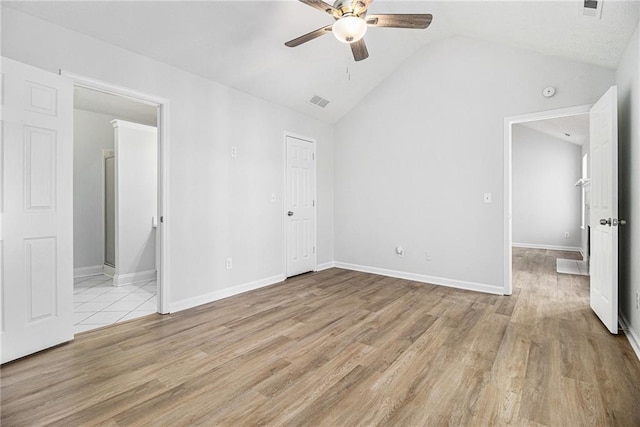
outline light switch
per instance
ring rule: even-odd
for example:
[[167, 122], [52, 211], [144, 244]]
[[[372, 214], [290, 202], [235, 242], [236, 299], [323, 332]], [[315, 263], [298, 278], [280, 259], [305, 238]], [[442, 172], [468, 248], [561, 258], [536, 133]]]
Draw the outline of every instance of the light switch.
[[484, 203], [492, 203], [492, 193], [484, 193], [484, 199], [483, 197]]

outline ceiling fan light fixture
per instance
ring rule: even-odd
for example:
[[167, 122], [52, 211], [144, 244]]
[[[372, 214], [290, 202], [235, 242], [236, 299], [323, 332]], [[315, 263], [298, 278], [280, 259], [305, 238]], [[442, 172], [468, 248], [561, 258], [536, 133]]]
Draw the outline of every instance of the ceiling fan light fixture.
[[345, 16], [339, 19], [333, 24], [332, 29], [333, 34], [340, 42], [347, 43], [353, 43], [362, 39], [367, 31], [367, 24], [365, 20], [356, 16], [351, 15]]

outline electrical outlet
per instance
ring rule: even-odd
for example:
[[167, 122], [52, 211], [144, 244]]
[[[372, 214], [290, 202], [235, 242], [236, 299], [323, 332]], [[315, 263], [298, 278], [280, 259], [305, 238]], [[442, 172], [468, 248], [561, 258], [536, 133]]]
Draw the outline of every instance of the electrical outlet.
[[564, 235], [565, 238], [568, 238], [570, 234], [569, 232], [565, 232]]
[[226, 261], [226, 269], [231, 269], [232, 267], [232, 258], [227, 258]]
[[402, 246], [397, 246], [396, 249], [396, 254], [400, 257], [404, 257], [405, 253], [404, 248], [403, 250]]
[[430, 261], [432, 260], [431, 255], [429, 253], [425, 253], [425, 261], [429, 262]]
[[231, 157], [235, 158], [236, 156], [237, 158], [237, 150], [236, 146], [232, 146], [231, 149]]

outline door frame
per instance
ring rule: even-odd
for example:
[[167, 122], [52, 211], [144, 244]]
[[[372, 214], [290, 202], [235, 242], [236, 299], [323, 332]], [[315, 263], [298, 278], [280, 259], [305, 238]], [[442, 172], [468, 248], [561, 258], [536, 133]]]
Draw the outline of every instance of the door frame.
[[505, 117], [504, 122], [504, 190], [503, 222], [504, 226], [504, 294], [509, 295], [513, 294], [512, 277], [512, 125], [517, 124], [548, 119], [571, 116], [588, 113], [593, 104], [586, 104], [577, 106], [530, 113], [516, 116]]
[[170, 266], [169, 223], [167, 219], [169, 215], [169, 161], [170, 157], [169, 118], [170, 105], [168, 99], [163, 98], [116, 85], [77, 74], [60, 69], [59, 74], [73, 80], [73, 85], [131, 99], [157, 108], [158, 170], [158, 216], [162, 219], [158, 222], [159, 240], [159, 264], [157, 268], [158, 298], [158, 313], [163, 314], [169, 314], [170, 280]]
[[288, 131], [283, 131], [283, 176], [281, 210], [283, 233], [283, 269], [285, 279], [289, 277], [287, 269], [287, 214], [286, 216], [287, 209], [286, 205], [287, 201], [287, 138], [291, 137], [311, 143], [313, 148], [313, 155], [315, 161], [313, 179], [314, 179], [313, 194], [314, 205], [313, 207], [315, 222], [312, 230], [315, 250], [313, 254], [313, 262], [314, 266], [312, 271], [317, 271], [317, 255], [318, 251], [317, 238], [317, 223], [318, 219], [317, 210], [317, 158], [316, 160], [317, 153], [316, 146], [317, 142], [315, 138], [311, 138], [303, 135]]

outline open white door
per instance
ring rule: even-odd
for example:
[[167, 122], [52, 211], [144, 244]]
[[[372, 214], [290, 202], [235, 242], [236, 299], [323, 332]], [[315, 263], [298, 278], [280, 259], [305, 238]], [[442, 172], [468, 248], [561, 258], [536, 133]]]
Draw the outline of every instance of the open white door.
[[2, 142], [0, 146], [3, 171], [2, 193], [0, 199], [2, 210], [1, 258], [2, 302], [0, 360], [4, 363], [73, 339], [73, 229], [72, 206], [73, 144], [73, 85], [69, 79], [2, 57], [3, 98], [2, 103]]
[[313, 142], [290, 136], [286, 136], [286, 212], [287, 216], [286, 223], [286, 276], [289, 277], [314, 270], [316, 266], [315, 241], [316, 227], [315, 188], [315, 151]]
[[613, 85], [592, 108], [590, 112], [590, 148], [591, 170], [591, 207], [590, 216], [591, 238], [590, 279], [590, 303], [591, 307], [611, 333], [618, 334], [618, 186], [617, 131], [617, 88]]

